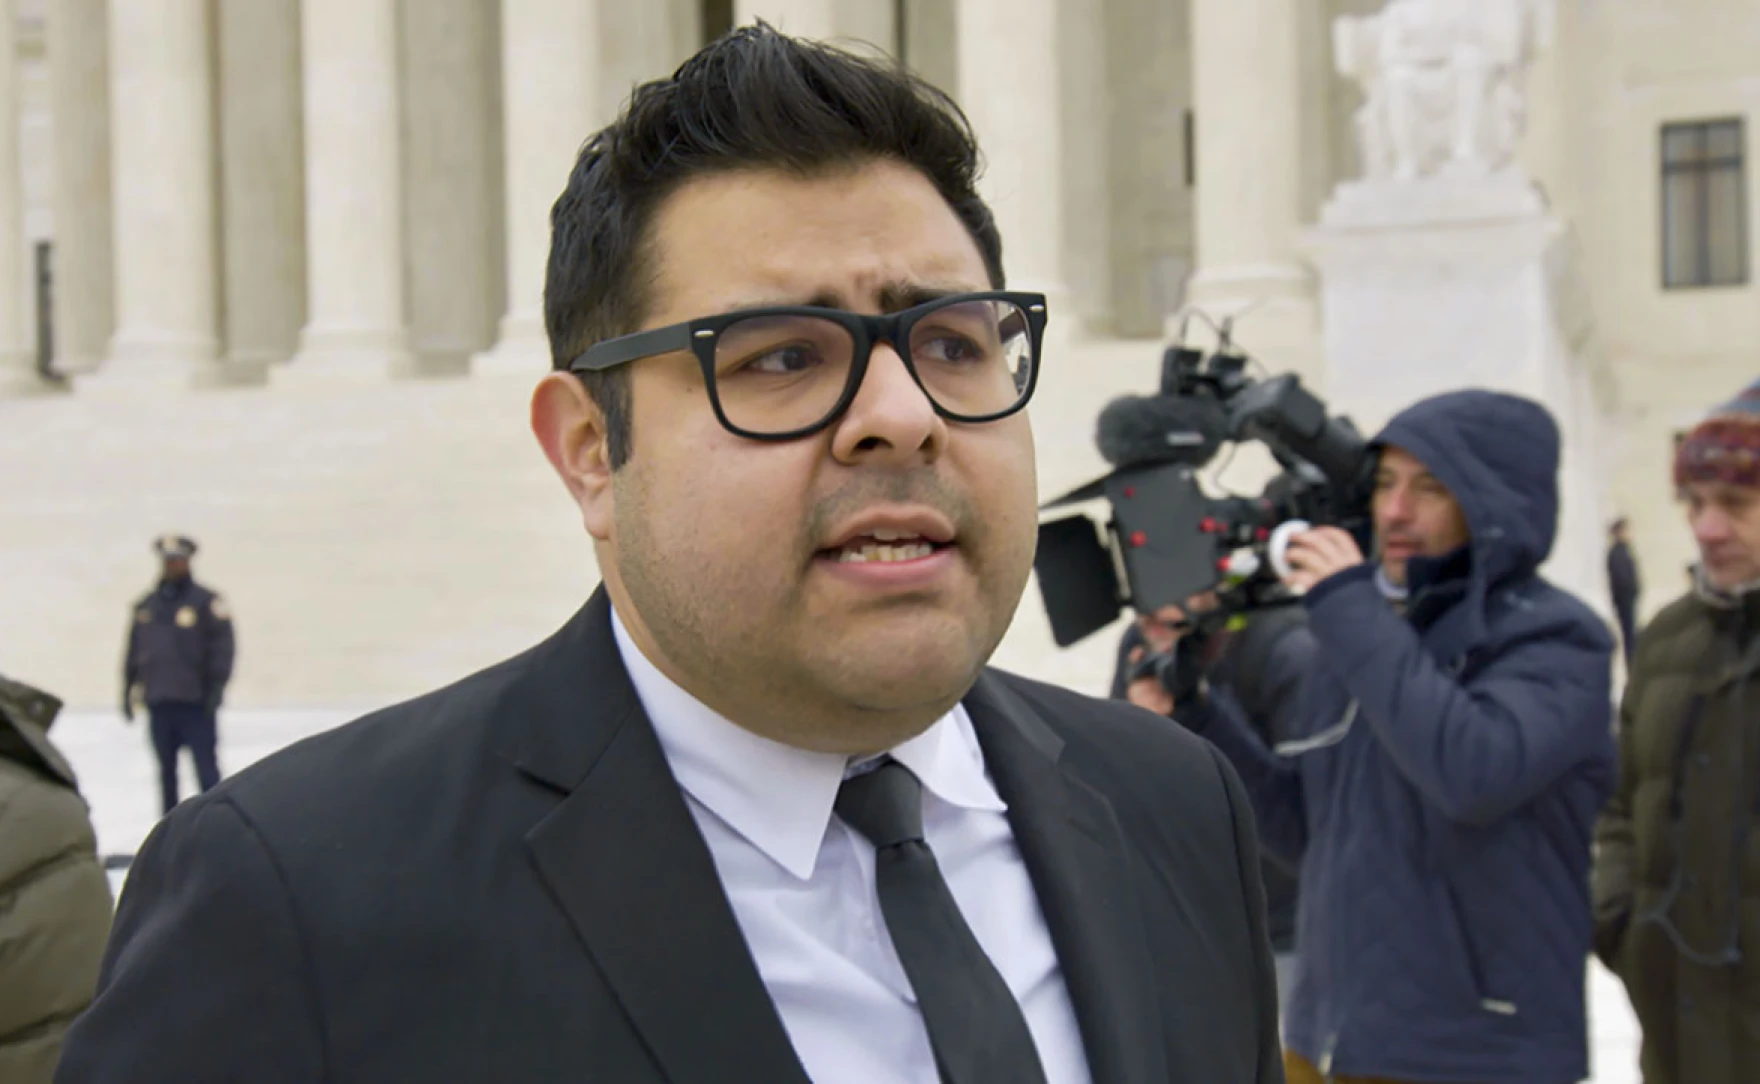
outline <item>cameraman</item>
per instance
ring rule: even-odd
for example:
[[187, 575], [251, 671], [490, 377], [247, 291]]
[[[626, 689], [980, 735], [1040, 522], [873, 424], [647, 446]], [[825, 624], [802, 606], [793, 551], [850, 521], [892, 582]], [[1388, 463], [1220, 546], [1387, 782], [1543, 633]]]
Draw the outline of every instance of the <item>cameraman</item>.
[[[1211, 687], [1228, 689], [1257, 737], [1270, 748], [1289, 737], [1300, 710], [1299, 690], [1312, 666], [1314, 647], [1301, 606], [1281, 606], [1234, 617], [1215, 633], [1184, 633], [1189, 614], [1177, 607], [1166, 607], [1156, 613], [1140, 615], [1127, 629], [1121, 641], [1111, 695], [1163, 715], [1172, 716], [1178, 689], [1202, 680]], [[1287, 1002], [1292, 982], [1296, 943], [1297, 866], [1266, 849], [1261, 854], [1261, 873], [1267, 898], [1268, 930], [1275, 957], [1280, 1007]], [[1189, 600], [1186, 609], [1197, 616], [1216, 607], [1214, 595]]]
[[1367, 562], [1350, 534], [1327, 526], [1302, 533], [1289, 545], [1287, 585], [1304, 593], [1316, 655], [1294, 735], [1274, 750], [1255, 732], [1230, 689], [1201, 681], [1178, 696], [1174, 716], [1223, 749], [1251, 788], [1265, 844], [1301, 862], [1297, 973], [1285, 1025], [1290, 1084], [1361, 1080], [1490, 1084], [1566, 1084], [1588, 1076], [1584, 969], [1590, 942], [1588, 883], [1591, 827], [1615, 779], [1610, 704], [1611, 637], [1591, 610], [1535, 573], [1552, 546], [1557, 515], [1558, 429], [1545, 409], [1525, 399], [1475, 389], [1423, 400], [1395, 417], [1370, 446], [1378, 461], [1372, 507], [1377, 559]]

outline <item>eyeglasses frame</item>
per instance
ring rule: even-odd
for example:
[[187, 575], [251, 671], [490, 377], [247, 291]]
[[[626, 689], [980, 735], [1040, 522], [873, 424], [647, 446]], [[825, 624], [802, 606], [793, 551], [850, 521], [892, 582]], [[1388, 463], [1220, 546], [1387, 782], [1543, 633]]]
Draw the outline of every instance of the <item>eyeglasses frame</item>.
[[[777, 306], [749, 308], [694, 319], [601, 341], [574, 358], [567, 368], [572, 373], [603, 372], [650, 357], [690, 350], [699, 362], [714, 413], [725, 430], [746, 439], [775, 442], [798, 440], [825, 430], [844, 415], [864, 382], [874, 348], [880, 341], [891, 345], [938, 416], [961, 424], [985, 424], [1019, 413], [1033, 397], [1040, 369], [1044, 331], [1048, 317], [1045, 294], [1003, 290], [951, 294], [892, 313], [872, 315], [814, 306]], [[850, 334], [854, 351], [845, 388], [824, 418], [811, 425], [775, 434], [746, 430], [730, 422], [720, 400], [715, 367], [715, 351], [718, 337], [725, 329], [748, 319], [775, 316], [819, 317], [842, 327]], [[939, 309], [979, 301], [1000, 301], [1012, 304], [1027, 317], [1033, 361], [1026, 386], [1017, 402], [1004, 411], [972, 416], [953, 413], [936, 400], [917, 371], [908, 345], [910, 333], [921, 319]]]

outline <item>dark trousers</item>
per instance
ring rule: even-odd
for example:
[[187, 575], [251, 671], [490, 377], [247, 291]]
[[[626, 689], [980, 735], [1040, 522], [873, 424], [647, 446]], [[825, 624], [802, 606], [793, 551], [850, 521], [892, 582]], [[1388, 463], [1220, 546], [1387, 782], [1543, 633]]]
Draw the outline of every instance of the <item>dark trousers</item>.
[[151, 734], [160, 769], [163, 809], [167, 814], [178, 802], [178, 752], [187, 747], [194, 761], [201, 790], [206, 791], [219, 783], [220, 775], [217, 759], [217, 720], [203, 705], [184, 703], [160, 703], [149, 706]]

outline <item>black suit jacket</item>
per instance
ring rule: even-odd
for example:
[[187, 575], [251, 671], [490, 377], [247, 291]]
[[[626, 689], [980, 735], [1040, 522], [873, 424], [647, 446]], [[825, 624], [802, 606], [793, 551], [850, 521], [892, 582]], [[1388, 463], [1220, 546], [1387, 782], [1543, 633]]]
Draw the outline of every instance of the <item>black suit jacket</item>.
[[[526, 654], [430, 695], [294, 745], [179, 807], [150, 835], [130, 873], [95, 1003], [72, 1029], [57, 1080], [66, 1084], [225, 1082], [613, 1082], [617, 1084], [795, 1084], [806, 1079], [737, 925], [712, 863], [617, 653], [602, 590], [561, 632]], [[1057, 947], [1095, 1080], [1101, 1084], [1281, 1082], [1274, 989], [1250, 810], [1235, 774], [1206, 744], [1150, 713], [988, 671], [965, 701]]]

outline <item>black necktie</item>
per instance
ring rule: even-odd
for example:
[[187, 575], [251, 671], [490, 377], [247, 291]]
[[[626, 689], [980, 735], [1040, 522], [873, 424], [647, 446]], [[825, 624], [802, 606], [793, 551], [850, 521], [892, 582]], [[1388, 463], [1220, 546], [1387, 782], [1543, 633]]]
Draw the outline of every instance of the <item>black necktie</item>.
[[885, 923], [921, 1010], [944, 1084], [1043, 1084], [1045, 1078], [1030, 1031], [1015, 998], [965, 922], [923, 836], [921, 782], [903, 765], [890, 759], [872, 771], [843, 782], [834, 807], [841, 818], [875, 845], [878, 895]]

